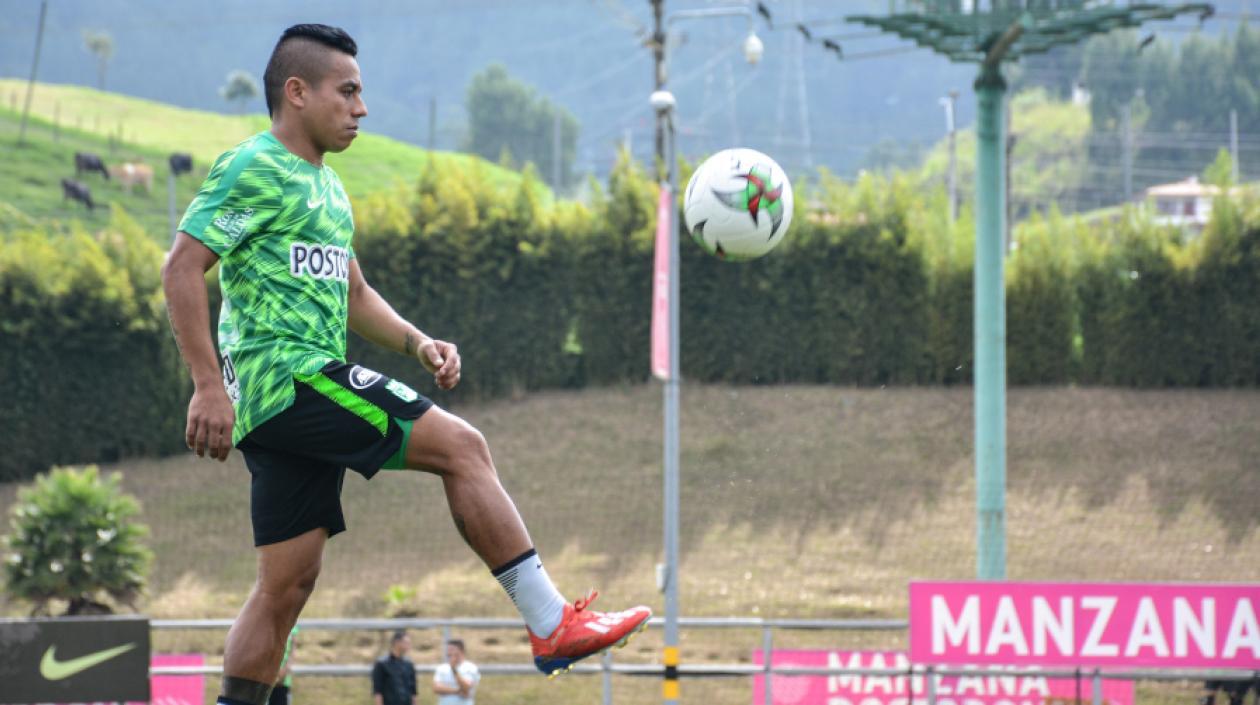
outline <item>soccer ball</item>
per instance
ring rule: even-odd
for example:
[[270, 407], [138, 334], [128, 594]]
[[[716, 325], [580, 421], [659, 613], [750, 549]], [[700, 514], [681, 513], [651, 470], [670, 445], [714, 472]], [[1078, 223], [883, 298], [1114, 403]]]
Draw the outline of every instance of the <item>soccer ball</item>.
[[749, 260], [764, 255], [782, 241], [791, 221], [793, 208], [793, 196], [790, 183], [782, 169], [770, 157], [751, 149], [739, 148], [724, 150], [710, 157], [693, 174], [687, 186], [684, 199], [684, 220], [695, 241], [707, 252], [725, 260]]

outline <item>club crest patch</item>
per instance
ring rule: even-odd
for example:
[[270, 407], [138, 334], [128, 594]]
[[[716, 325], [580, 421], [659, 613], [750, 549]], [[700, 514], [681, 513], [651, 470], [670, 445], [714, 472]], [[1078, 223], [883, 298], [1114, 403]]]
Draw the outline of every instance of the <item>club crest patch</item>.
[[414, 401], [419, 397], [418, 393], [405, 384], [392, 378], [386, 385], [386, 389], [405, 402], [409, 403]]

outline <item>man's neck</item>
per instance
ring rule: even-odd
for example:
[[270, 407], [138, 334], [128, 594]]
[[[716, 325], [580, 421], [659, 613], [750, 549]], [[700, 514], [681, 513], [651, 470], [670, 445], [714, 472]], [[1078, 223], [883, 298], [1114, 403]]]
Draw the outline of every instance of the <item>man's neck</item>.
[[281, 118], [273, 121], [270, 131], [273, 136], [292, 153], [317, 167], [322, 167], [324, 163], [324, 153], [318, 149], [306, 134], [294, 123]]

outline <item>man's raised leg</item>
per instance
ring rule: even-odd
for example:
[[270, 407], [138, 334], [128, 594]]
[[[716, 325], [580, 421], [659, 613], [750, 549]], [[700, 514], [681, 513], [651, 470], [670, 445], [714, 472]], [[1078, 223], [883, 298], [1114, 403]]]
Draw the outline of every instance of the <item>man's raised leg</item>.
[[251, 593], [229, 632], [225, 649], [223, 688], [219, 703], [226, 705], [265, 705], [279, 668], [287, 637], [314, 588], [320, 569], [323, 549], [327, 539], [327, 529], [317, 528], [285, 541], [257, 547], [257, 579]]
[[513, 601], [529, 628], [536, 666], [548, 675], [570, 668], [575, 661], [615, 645], [624, 645], [631, 635], [645, 627], [652, 611], [642, 606], [618, 613], [602, 613], [586, 610], [594, 594], [569, 606], [549, 579], [514, 503], [501, 485], [484, 436], [464, 420], [434, 406], [413, 423], [405, 455], [407, 468], [430, 471], [442, 477], [450, 511], [461, 536], [487, 565]]

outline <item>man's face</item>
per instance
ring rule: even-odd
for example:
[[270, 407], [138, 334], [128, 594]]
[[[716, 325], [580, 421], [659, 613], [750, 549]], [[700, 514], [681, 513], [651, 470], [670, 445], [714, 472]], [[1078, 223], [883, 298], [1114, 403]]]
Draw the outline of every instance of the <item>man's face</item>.
[[358, 134], [359, 120], [367, 115], [366, 106], [361, 96], [362, 88], [359, 67], [355, 58], [338, 51], [328, 51], [326, 71], [318, 84], [309, 88], [308, 97], [302, 112], [302, 120], [307, 133], [318, 148], [325, 152], [339, 153], [347, 149]]
[[406, 654], [411, 649], [411, 640], [409, 635], [404, 635], [402, 638], [394, 642], [394, 647], [396, 655], [400, 657]]
[[461, 663], [464, 659], [463, 651], [457, 646], [452, 644], [448, 644], [446, 651], [448, 662], [457, 665]]

